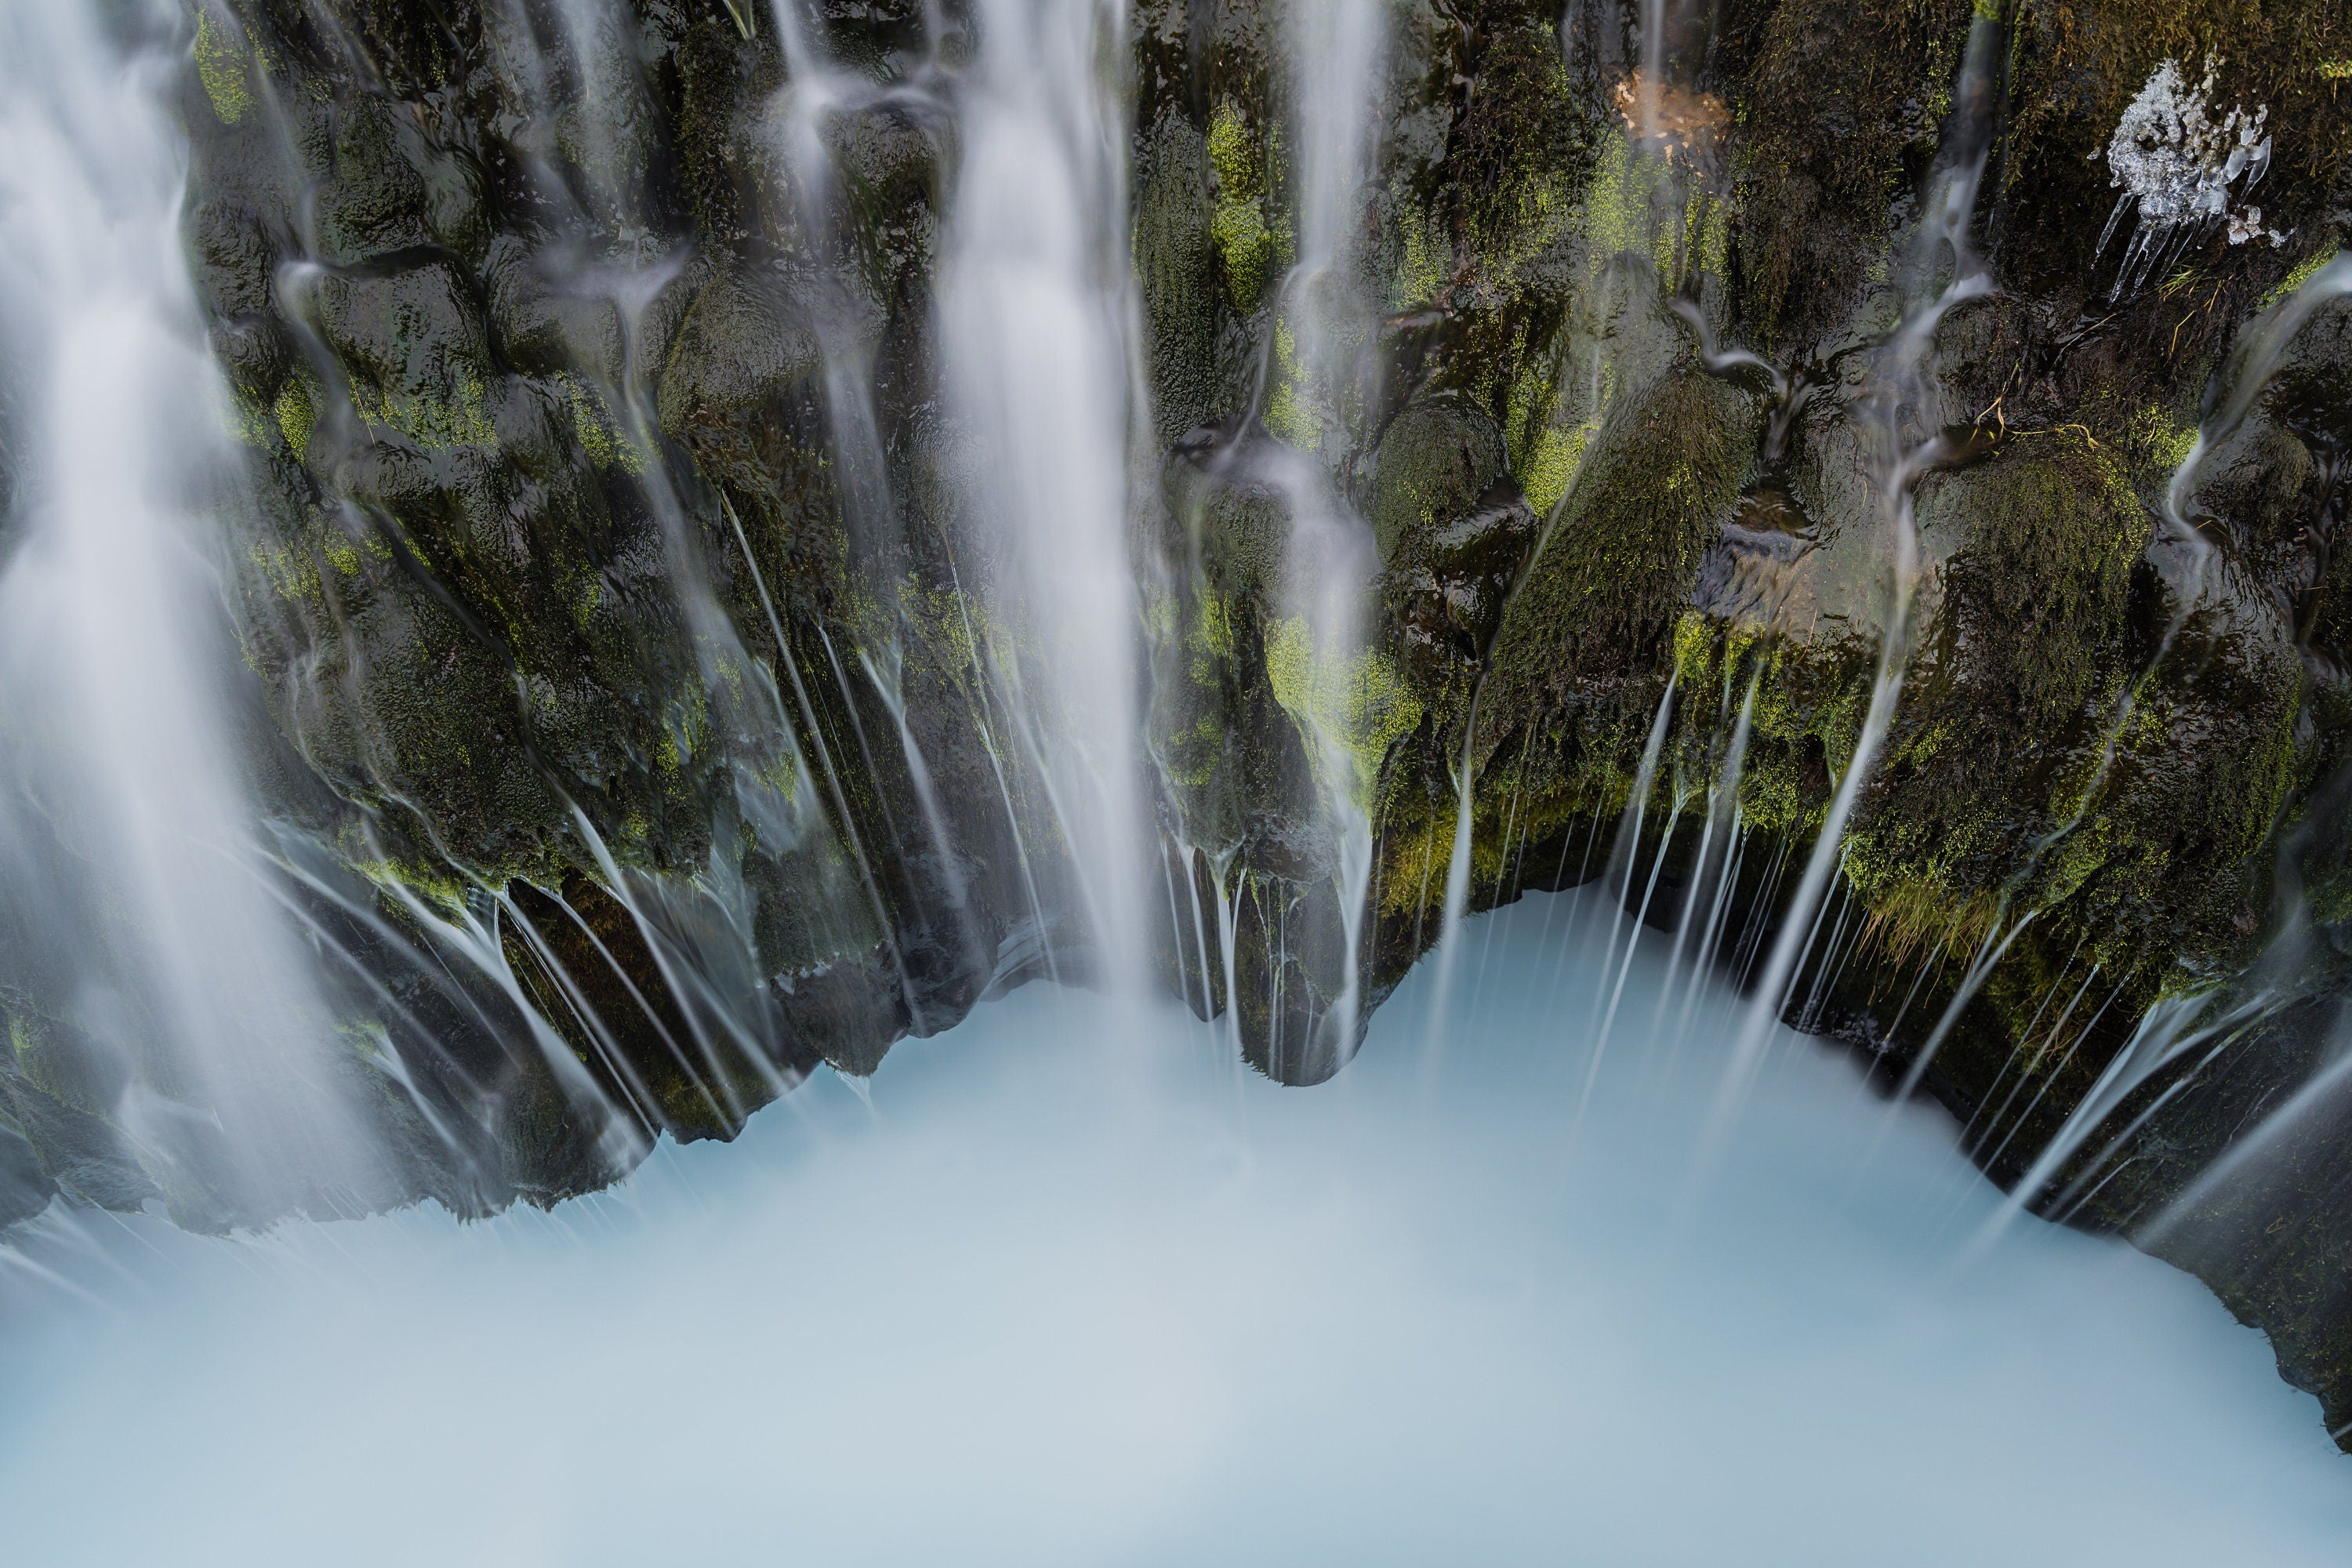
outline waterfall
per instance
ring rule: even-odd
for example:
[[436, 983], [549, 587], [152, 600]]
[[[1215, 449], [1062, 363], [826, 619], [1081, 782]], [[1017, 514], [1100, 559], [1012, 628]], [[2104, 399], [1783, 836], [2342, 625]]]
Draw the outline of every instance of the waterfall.
[[[1781, 911], [1780, 931], [1757, 982], [1751, 1006], [1734, 1042], [1699, 1164], [1703, 1172], [1736, 1112], [1812, 946], [1817, 915], [1843, 855], [1845, 830], [1894, 718], [1911, 648], [1911, 620], [1919, 572], [1919, 549], [1913, 514], [1913, 489], [1923, 473], [1952, 455], [1940, 431], [1915, 442], [1905, 428], [1919, 398], [1923, 364], [1932, 347], [1936, 328], [1953, 306], [1991, 291], [1991, 280], [1970, 239], [1979, 187], [1991, 146], [1998, 108], [1996, 87], [2007, 31], [1998, 16], [1979, 12], [1971, 25], [1967, 49], [1918, 228], [1912, 239], [1913, 266], [1930, 292], [1908, 312], [1882, 353], [1878, 402], [1881, 452], [1878, 483], [1887, 554], [1887, 608], [1870, 702], [1795, 891]], [[1938, 287], [1935, 280], [1947, 267], [1949, 278]]]
[[[1454, 818], [1442, 900], [1439, 933], [1431, 957], [1435, 974], [1431, 990], [1430, 1030], [1433, 1067], [1436, 1061], [1435, 1044], [1441, 1037], [1434, 1026], [1451, 1002], [1454, 969], [1458, 963], [1462, 926], [1466, 916], [1472, 883], [1475, 816], [1475, 751], [1478, 692], [1475, 688], [1463, 721], [1463, 744], [1454, 770]], [[1663, 730], [1664, 709], [1662, 704], [1659, 730]]]
[[[1616, 980], [1595, 992], [1595, 1009], [1587, 1031], [1591, 1034], [1590, 1060], [1570, 1131], [1571, 1139], [1580, 1129], [1604, 1060], [1608, 1041], [1638, 947], [1642, 924], [1675, 828], [1672, 817], [1660, 837], [1651, 878], [1646, 881], [1639, 908], [1630, 907], [1637, 859], [1650, 796], [1654, 792], [1673, 713], [1679, 678], [1670, 678], [1653, 720], [1603, 873], [1602, 885], [1610, 897], [1612, 915], [1609, 937], [1603, 948], [1603, 972], [1615, 968]], [[1618, 960], [1617, 939], [1629, 913], [1633, 916], [1622, 963]], [[1674, 816], [1678, 818], [1682, 801], [1676, 800]]]
[[[2008, 3], [1874, 14], [1647, 0], [1539, 8], [1254, 0], [21, 0], [0, 7], [0, 1513], [20, 1554], [49, 1562], [633, 1559], [674, 1543], [680, 1495], [757, 1494], [697, 1538], [702, 1555], [926, 1562], [1315, 1561], [1759, 1560], [2335, 1561], [2351, 1505], [2312, 1460], [2352, 1425], [2341, 1126], [2352, 1067], [2352, 582], [2345, 569], [2352, 261], [2327, 248], [2347, 160], [2289, 5], [2250, 12], [2224, 70], [2274, 100], [2151, 151], [2152, 117], [2219, 102], [2168, 63], [2128, 110], [2096, 3], [2062, 50]], [[2113, 173], [2132, 182], [2127, 237], [2079, 199]]]
[[[1739, 790], [1753, 731], [1754, 711], [1762, 672], [1752, 673], [1719, 766], [1709, 783], [1706, 811], [1690, 879], [1678, 914], [1665, 976], [1650, 1031], [1653, 1047], [1657, 1043], [1668, 1005], [1679, 994], [1681, 1004], [1667, 1050], [1672, 1062], [1677, 1062], [1687, 1037], [1703, 977], [1715, 973], [1724, 922], [1737, 882], [1744, 837]], [[1696, 932], [1686, 979], [1680, 965]]]
[[[0, 993], [16, 1051], [8, 1069], [45, 1075], [95, 1149], [121, 1148], [176, 1218], [204, 1227], [265, 1219], [290, 1206], [325, 1214], [383, 1201], [391, 1190], [358, 1106], [371, 1094], [370, 1046], [346, 1033], [282, 904], [287, 895], [259, 835], [244, 743], [262, 732], [224, 611], [216, 511], [235, 486], [231, 403], [210, 356], [182, 259], [183, 145], [167, 105], [179, 7], [152, 3], [112, 9], [110, 27], [95, 6], [16, 5], [0, 20], [0, 335], [8, 369], [1, 435], [13, 463], [0, 581]], [[97, 1190], [85, 1197], [135, 1207], [139, 1193]]]
[[1114, 988], [1140, 991], [1149, 856], [1138, 759], [1139, 626], [1129, 526], [1129, 453], [1138, 416], [1127, 349], [1132, 329], [1126, 253], [1125, 132], [1118, 79], [1103, 72], [1125, 49], [1122, 14], [1094, 0], [984, 0], [978, 9], [979, 55], [961, 92], [962, 152], [940, 297], [950, 396], [966, 427], [975, 498], [1000, 545], [997, 584], [1012, 624], [988, 650], [999, 679], [1017, 695], [1019, 736], [1047, 792], [1093, 955]]
[[1363, 755], [1362, 732], [1369, 723], [1361, 673], [1369, 658], [1367, 610], [1379, 563], [1369, 528], [1318, 463], [1279, 447], [1255, 456], [1252, 469], [1279, 489], [1288, 510], [1288, 532], [1284, 542], [1279, 621], [1270, 633], [1275, 647], [1292, 668], [1291, 714], [1307, 743], [1318, 830], [1339, 916], [1340, 972], [1338, 992], [1314, 1026], [1318, 1037], [1293, 1059], [1315, 1062], [1318, 1073], [1345, 1062], [1354, 1052], [1362, 1024], [1362, 936], [1373, 868], [1373, 838], [1370, 814], [1381, 759]]
[[[1369, 137], [1386, 13], [1376, 0], [1307, 0], [1290, 17], [1301, 146], [1297, 205], [1298, 264], [1286, 300], [1297, 316], [1303, 364], [1318, 385], [1299, 389], [1318, 400], [1324, 462], [1344, 469], [1351, 449], [1349, 397], [1369, 317], [1357, 274], [1362, 188], [1371, 173]], [[1377, 785], [1378, 760], [1368, 768], [1358, 755], [1360, 697], [1344, 675], [1318, 680], [1303, 717], [1317, 750], [1317, 795], [1328, 840], [1340, 926], [1341, 986], [1319, 1028], [1330, 1042], [1313, 1054], [1340, 1063], [1353, 1054], [1362, 1026], [1362, 934], [1374, 864], [1370, 802]], [[1327, 474], [1286, 462], [1277, 476], [1290, 500], [1291, 526], [1283, 564], [1283, 600], [1287, 617], [1305, 627], [1318, 674], [1360, 669], [1368, 653], [1370, 591], [1379, 565], [1368, 526]]]

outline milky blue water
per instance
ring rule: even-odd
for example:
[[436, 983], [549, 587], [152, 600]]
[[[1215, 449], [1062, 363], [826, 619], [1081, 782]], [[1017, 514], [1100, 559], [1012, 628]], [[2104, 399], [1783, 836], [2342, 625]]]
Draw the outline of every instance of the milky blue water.
[[0, 1280], [0, 1531], [10, 1564], [2255, 1564], [2352, 1561], [2352, 1466], [2322, 1436], [2316, 1402], [2278, 1382], [2267, 1347], [2189, 1279], [2118, 1245], [2023, 1222], [1984, 1257], [1959, 1257], [1999, 1196], [1954, 1153], [1948, 1120], [1913, 1107], [1863, 1167], [1887, 1113], [1844, 1059], [1782, 1036], [1713, 1178], [1694, 1196], [1690, 1164], [1731, 1027], [1727, 1001], [1708, 998], [1679, 1054], [1653, 1035], [1663, 955], [1638, 962], [1580, 1136], [1566, 1138], [1584, 1080], [1605, 917], [1577, 897], [1538, 899], [1466, 927], [1449, 1025], [1433, 1058], [1418, 977], [1380, 1013], [1358, 1064], [1328, 1087], [1289, 1091], [1236, 1071], [1218, 1034], [1177, 1012], [1032, 986], [938, 1038], [900, 1045], [863, 1096], [826, 1078], [761, 1115], [737, 1145], [668, 1149], [613, 1194], [465, 1226], [428, 1211], [222, 1243], [112, 1217], [54, 1214]]

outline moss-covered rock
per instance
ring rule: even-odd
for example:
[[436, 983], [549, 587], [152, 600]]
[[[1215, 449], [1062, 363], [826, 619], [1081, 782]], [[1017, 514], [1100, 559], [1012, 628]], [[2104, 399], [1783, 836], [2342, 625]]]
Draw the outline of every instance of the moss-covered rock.
[[1491, 732], [1540, 713], [1560, 714], [1599, 701], [1614, 702], [1632, 687], [1647, 683], [1668, 665], [1668, 643], [1677, 614], [1696, 579], [1703, 552], [1737, 498], [1754, 460], [1759, 416], [1752, 398], [1726, 383], [1685, 371], [1668, 376], [1645, 395], [1630, 400], [1595, 437], [1578, 482], [1532, 562], [1503, 624], [1493, 655]]

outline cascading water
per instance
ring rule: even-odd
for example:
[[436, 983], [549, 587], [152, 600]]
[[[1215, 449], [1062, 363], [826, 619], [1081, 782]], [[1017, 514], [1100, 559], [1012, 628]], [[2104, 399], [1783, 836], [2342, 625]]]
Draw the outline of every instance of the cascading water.
[[[1631, 973], [1642, 922], [1656, 879], [1652, 876], [1637, 904], [1633, 893], [1636, 858], [1673, 712], [1676, 682], [1671, 679], [1651, 725], [1603, 877], [1603, 888], [1613, 890], [1612, 920], [1604, 954], [1620, 973], [1618, 981], [1595, 995], [1595, 1013], [1590, 1026], [1592, 1039], [1591, 1058], [1571, 1135], [1580, 1128], [1605, 1056], [1608, 1040], [1623, 992], [1624, 977]], [[1617, 964], [1618, 941], [1630, 913], [1633, 930], [1626, 935], [1623, 961]], [[1672, 823], [1661, 837], [1672, 839]]]
[[1369, 114], [1381, 49], [1382, 10], [1366, 0], [1316, 0], [1292, 14], [1292, 59], [1314, 68], [1298, 71], [1296, 84], [1300, 140], [1296, 223], [1299, 258], [1284, 291], [1284, 319], [1294, 321], [1297, 374], [1286, 391], [1301, 412], [1288, 437], [1316, 462], [1278, 454], [1259, 463], [1285, 495], [1290, 515], [1282, 568], [1283, 647], [1306, 675], [1292, 711], [1312, 740], [1316, 789], [1338, 918], [1340, 972], [1337, 994], [1296, 1055], [1319, 1073], [1352, 1056], [1363, 1024], [1363, 936], [1373, 869], [1373, 836], [1370, 810], [1379, 768], [1361, 755], [1372, 723], [1361, 674], [1369, 654], [1368, 606], [1379, 564], [1370, 531], [1328, 469], [1346, 477], [1364, 343], [1370, 314], [1361, 298], [1360, 215], [1371, 166]]
[[1089, 0], [1026, 6], [1005, 1], [979, 7], [980, 52], [961, 91], [961, 159], [940, 300], [950, 387], [968, 432], [968, 464], [1003, 554], [993, 565], [1008, 623], [986, 650], [999, 679], [1015, 696], [1019, 737], [1045, 785], [1085, 922], [1084, 943], [1115, 989], [1141, 987], [1147, 852], [1136, 736], [1139, 625], [1128, 479], [1134, 419], [1126, 344], [1130, 327], [1123, 232], [1112, 216], [1124, 209], [1115, 81], [1103, 79], [1101, 61], [1118, 58], [1122, 18]]
[[1971, 240], [1979, 184], [1992, 144], [1998, 106], [1996, 89], [2007, 30], [1999, 14], [1979, 12], [1972, 23], [1954, 100], [1913, 247], [1913, 265], [1927, 295], [1906, 317], [1883, 353], [1878, 484], [1886, 554], [1886, 609], [1869, 703], [1796, 889], [1782, 911], [1780, 930], [1756, 982], [1750, 1014], [1732, 1047], [1709, 1137], [1710, 1144], [1738, 1109], [1774, 1023], [1781, 1016], [1817, 934], [1816, 918], [1839, 867], [1844, 833], [1894, 717], [1912, 646], [1912, 616], [1921, 565], [1912, 489], [1927, 468], [1952, 455], [1941, 431], [1914, 443], [1905, 428], [1906, 413], [1919, 401], [1922, 361], [1931, 348], [1937, 324], [1955, 305], [1987, 293], [1992, 285]]
[[[161, 1], [0, 13], [0, 1512], [42, 1563], [186, 1559], [625, 1561], [676, 1541], [677, 1495], [769, 1500], [698, 1521], [698, 1552], [761, 1555], [782, 1514], [814, 1560], [1252, 1560], [2073, 1561], [2332, 1561], [2347, 1514], [2306, 1398], [2259, 1375], [2263, 1347], [2190, 1280], [2047, 1213], [2195, 1266], [2343, 1420], [2324, 1276], [2341, 1086], [2343, 604], [2328, 569], [2346, 500], [2334, 342], [2352, 265], [2324, 249], [2312, 116], [2247, 107], [2246, 160], [2208, 159], [2230, 233], [2144, 189], [2123, 275], [2048, 285], [2049, 256], [2107, 256], [2034, 193], [2144, 119], [2147, 62], [2067, 66], [2086, 121], [2051, 130], [2033, 16], [1901, 17], [1828, 55], [1792, 6], [1735, 27], [1684, 0], [1473, 17], [1335, 0], [1265, 11], [1028, 0], [929, 5]], [[2001, 639], [2077, 682], [1994, 767], [1964, 711]], [[2242, 103], [2288, 101], [2276, 41], [2249, 44]], [[1969, 575], [2056, 581], [1969, 620]], [[1866, 1054], [1866, 1079], [1786, 1022]]]
[[81, 1141], [126, 1146], [147, 1190], [85, 1193], [112, 1204], [157, 1197], [184, 1222], [214, 1228], [292, 1208], [327, 1215], [379, 1202], [390, 1184], [360, 1105], [373, 1096], [367, 1054], [320, 988], [258, 826], [240, 742], [254, 722], [222, 606], [211, 514], [237, 483], [228, 447], [232, 414], [178, 258], [184, 164], [159, 89], [170, 71], [174, 8], [148, 5], [103, 19], [84, 6], [10, 7], [0, 28], [0, 321], [10, 382], [4, 438], [14, 460], [0, 595], [0, 728], [8, 759], [0, 807], [0, 879], [16, 1073], [62, 1073]]

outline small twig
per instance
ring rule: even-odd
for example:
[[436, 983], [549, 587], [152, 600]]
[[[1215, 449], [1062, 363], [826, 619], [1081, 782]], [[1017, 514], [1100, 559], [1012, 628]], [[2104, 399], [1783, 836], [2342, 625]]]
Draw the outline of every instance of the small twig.
[[2004, 425], [2004, 434], [2020, 438], [2072, 431], [2080, 433], [2086, 443], [2095, 448], [2101, 446], [2087, 426], [2078, 423], [2070, 423], [2053, 426], [2010, 430]]

